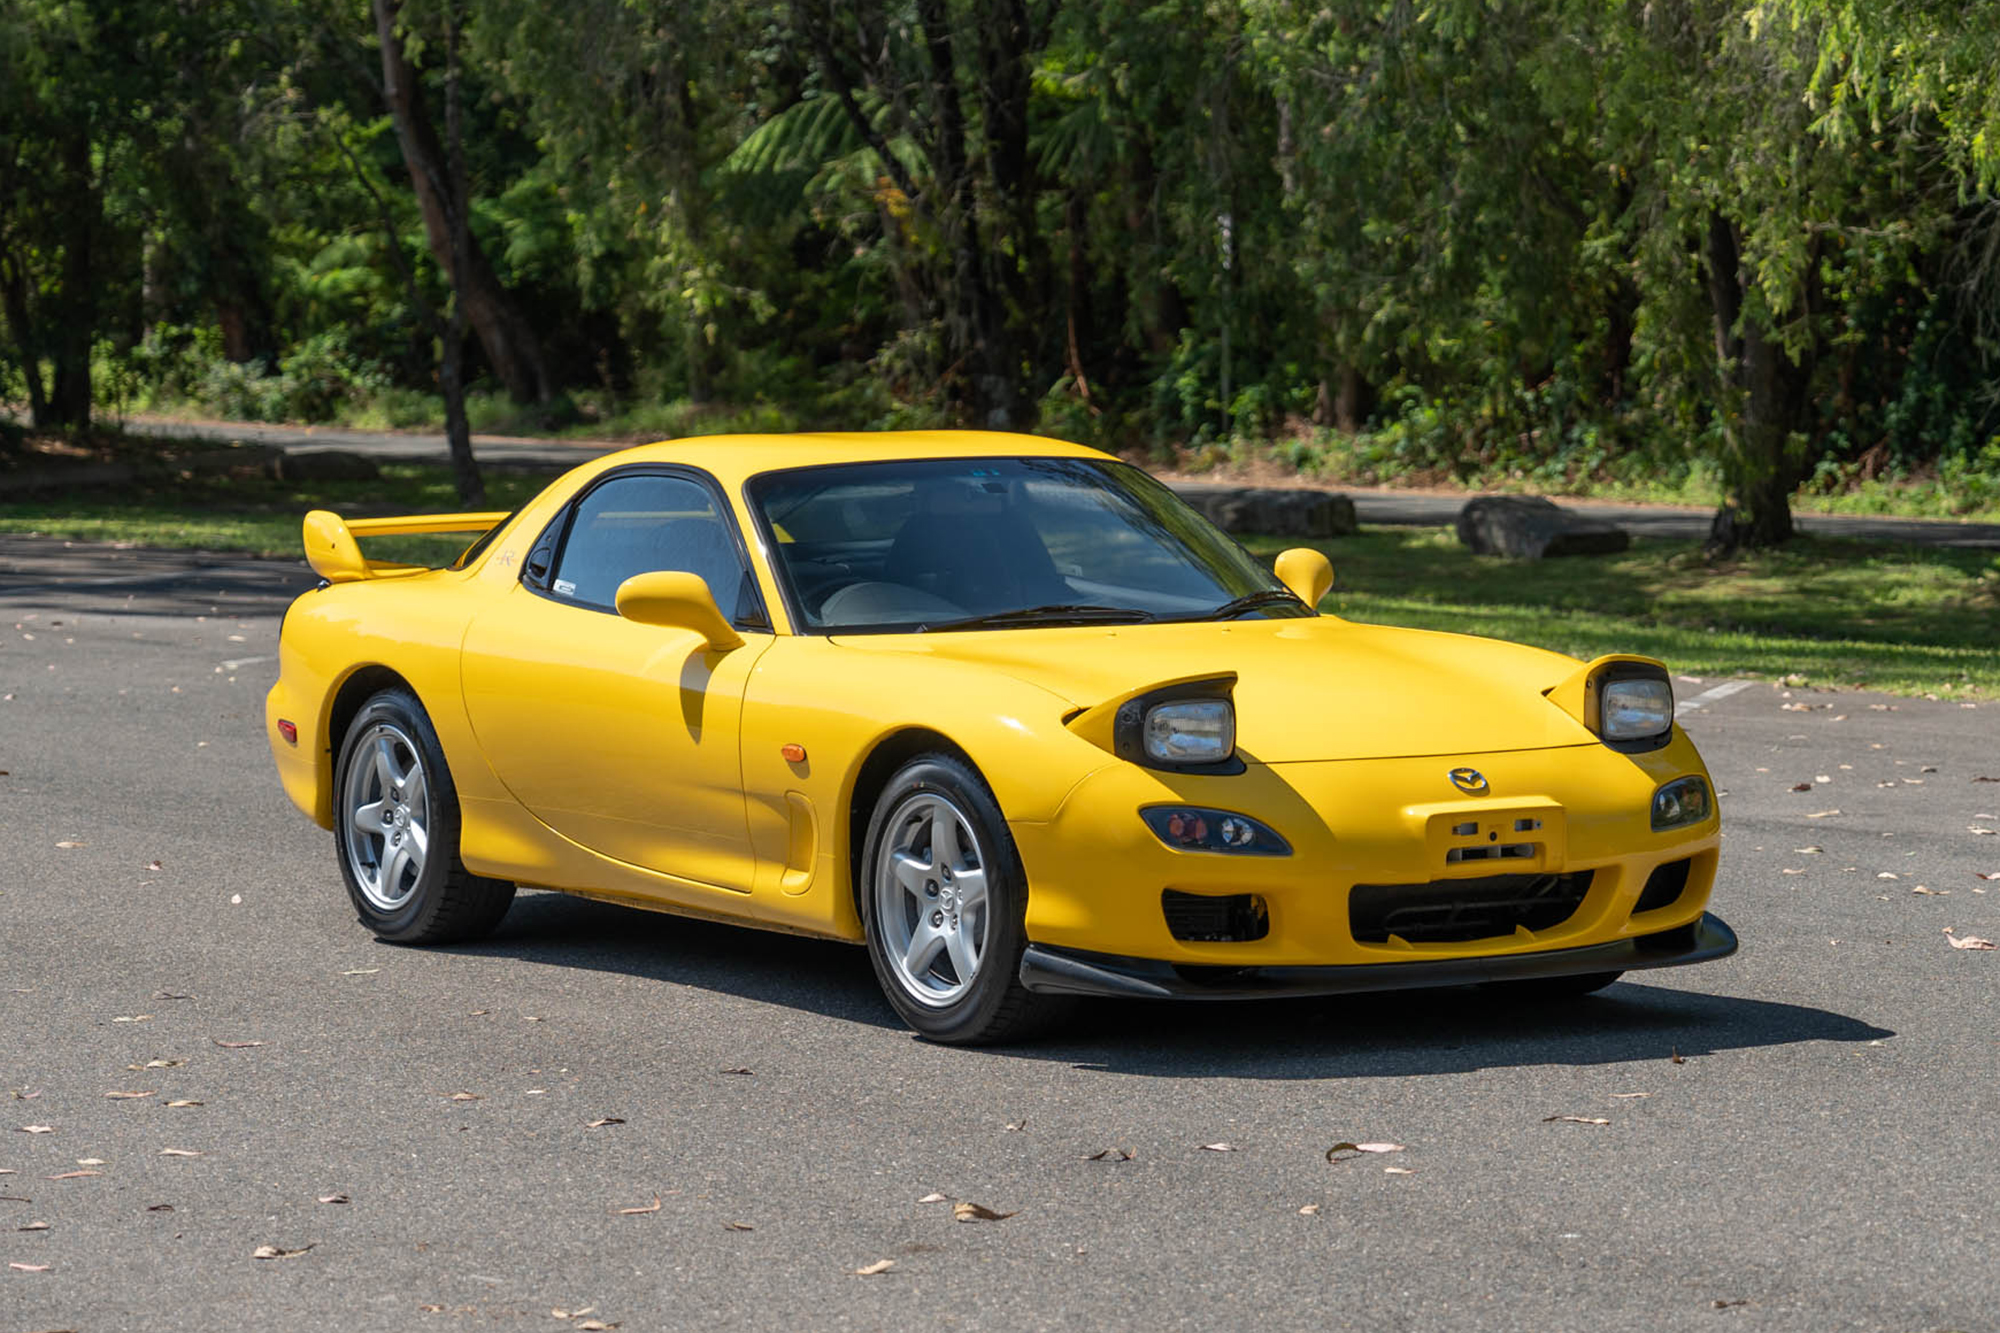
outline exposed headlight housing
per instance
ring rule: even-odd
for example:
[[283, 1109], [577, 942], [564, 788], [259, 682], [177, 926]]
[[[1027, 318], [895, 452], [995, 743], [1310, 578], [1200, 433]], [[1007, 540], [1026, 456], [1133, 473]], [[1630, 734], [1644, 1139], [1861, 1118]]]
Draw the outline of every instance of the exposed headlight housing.
[[1654, 831], [1665, 831], [1705, 822], [1714, 813], [1714, 802], [1706, 781], [1698, 776], [1689, 776], [1662, 785], [1654, 794], [1651, 807], [1651, 826]]
[[1166, 701], [1146, 708], [1141, 729], [1143, 747], [1149, 760], [1165, 765], [1210, 764], [1227, 761], [1234, 753], [1235, 722], [1232, 702], [1228, 698]]
[[1605, 667], [1592, 681], [1591, 727], [1605, 742], [1621, 749], [1647, 750], [1667, 743], [1674, 724], [1674, 698], [1670, 680], [1663, 668], [1641, 663], [1619, 662]]

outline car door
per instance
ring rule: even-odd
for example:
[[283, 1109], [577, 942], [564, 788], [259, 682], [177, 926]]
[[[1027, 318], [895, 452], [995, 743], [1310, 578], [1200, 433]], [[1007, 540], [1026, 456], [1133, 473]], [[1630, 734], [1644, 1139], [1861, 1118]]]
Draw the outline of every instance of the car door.
[[[733, 518], [714, 483], [701, 474], [659, 468], [613, 472], [590, 486], [557, 517], [532, 548], [518, 584], [474, 618], [463, 641], [463, 698], [479, 744], [497, 776], [524, 807], [555, 832], [603, 856], [701, 884], [748, 892], [753, 870], [737, 735], [745, 682], [772, 639]], [[614, 592], [625, 578], [656, 569], [699, 574], [746, 640], [736, 650], [714, 651], [693, 631], [638, 624], [617, 615]]]

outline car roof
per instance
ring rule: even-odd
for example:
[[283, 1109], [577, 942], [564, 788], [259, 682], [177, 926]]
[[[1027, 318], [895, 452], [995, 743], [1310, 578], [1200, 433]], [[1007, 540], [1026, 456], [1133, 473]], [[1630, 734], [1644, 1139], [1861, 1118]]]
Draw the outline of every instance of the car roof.
[[621, 466], [637, 463], [676, 463], [701, 468], [732, 488], [758, 473], [802, 467], [916, 459], [1022, 456], [1110, 459], [1112, 454], [1051, 438], [1012, 432], [961, 430], [918, 431], [718, 435], [685, 438], [637, 446], [607, 457], [605, 463]]

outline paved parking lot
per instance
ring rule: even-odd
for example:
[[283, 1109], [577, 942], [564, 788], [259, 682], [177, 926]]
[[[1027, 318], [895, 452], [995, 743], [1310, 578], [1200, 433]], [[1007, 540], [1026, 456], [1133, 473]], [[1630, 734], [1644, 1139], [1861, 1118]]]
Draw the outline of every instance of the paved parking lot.
[[[0, 1170], [0, 1333], [51, 1329], [1040, 1327], [1929, 1330], [1994, 1328], [1998, 951], [1953, 948], [1946, 933], [2000, 939], [1999, 829], [2000, 706], [1679, 683], [1720, 788], [1729, 831], [1716, 907], [1745, 940], [1738, 956], [1554, 1006], [1501, 1006], [1483, 991], [1205, 1007], [1102, 1004], [1039, 1045], [975, 1052], [925, 1046], [894, 1024], [859, 950], [527, 893], [490, 943], [428, 952], [378, 945], [352, 922], [326, 836], [284, 801], [260, 735], [280, 609], [309, 576], [296, 566], [0, 539]], [[1325, 1159], [1340, 1141], [1402, 1144], [1398, 1152]], [[956, 1223], [955, 1200], [1011, 1216]]]

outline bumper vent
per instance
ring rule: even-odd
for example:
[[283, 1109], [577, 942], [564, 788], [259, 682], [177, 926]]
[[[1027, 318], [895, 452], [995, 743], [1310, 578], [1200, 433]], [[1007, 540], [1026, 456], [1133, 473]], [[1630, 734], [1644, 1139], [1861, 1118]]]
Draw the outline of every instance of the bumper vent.
[[1195, 942], [1248, 942], [1264, 938], [1269, 932], [1268, 910], [1262, 896], [1248, 894], [1228, 895], [1197, 895], [1166, 889], [1162, 894], [1162, 909], [1170, 932], [1176, 940]]
[[1391, 934], [1411, 943], [1461, 942], [1513, 935], [1519, 926], [1537, 932], [1557, 926], [1574, 914], [1588, 891], [1595, 872], [1583, 871], [1565, 875], [1549, 874], [1504, 875], [1400, 885], [1354, 885], [1349, 896], [1350, 931], [1357, 942], [1386, 944]]
[[1691, 864], [1691, 858], [1661, 864], [1651, 872], [1634, 909], [1635, 913], [1649, 911], [1670, 906], [1680, 898], [1687, 885]]

